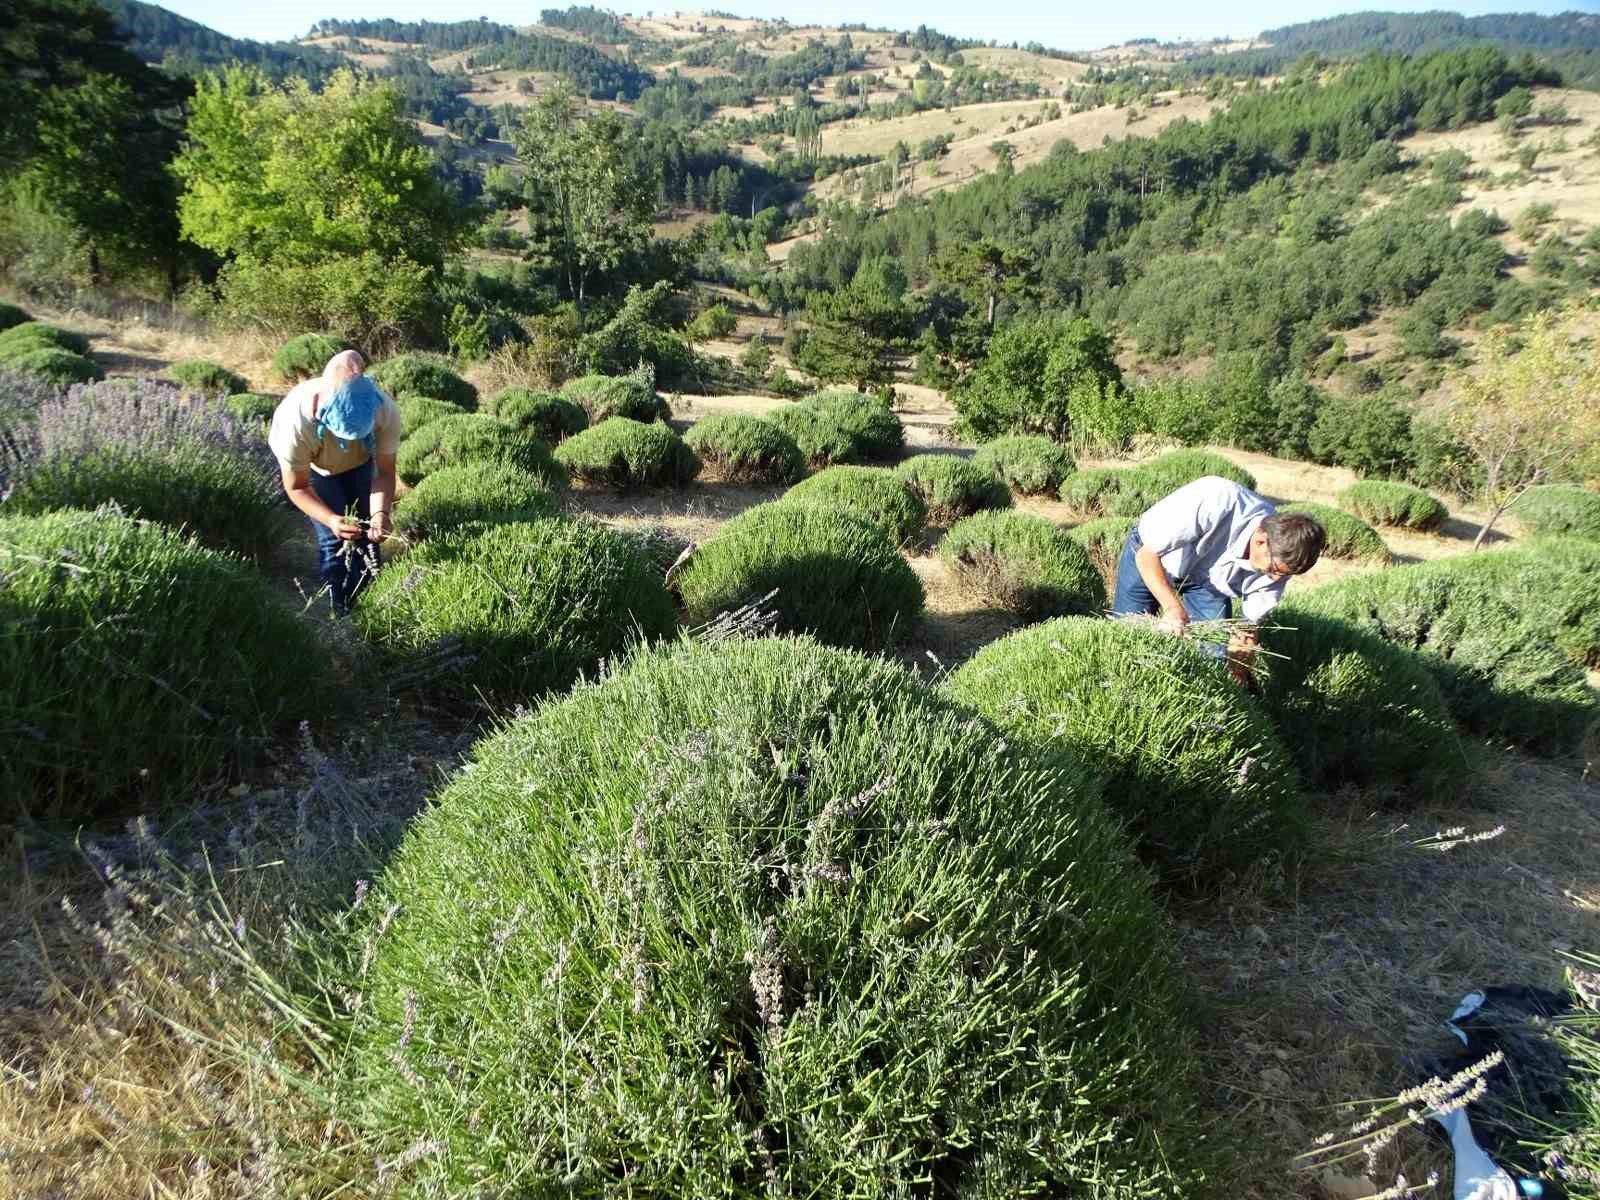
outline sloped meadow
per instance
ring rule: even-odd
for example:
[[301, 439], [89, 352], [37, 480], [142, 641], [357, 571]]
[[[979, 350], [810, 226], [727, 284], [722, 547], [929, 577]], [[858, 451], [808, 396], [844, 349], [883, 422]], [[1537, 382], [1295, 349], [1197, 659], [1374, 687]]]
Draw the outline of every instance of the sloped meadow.
[[[228, 406], [93, 385], [16, 401], [29, 431], [55, 429], [51, 406], [118, 405], [131, 434], [98, 472], [60, 470], [36, 432], [8, 462], [11, 496], [0, 509], [3, 726], [41, 749], [5, 760], [28, 898], [79, 855], [59, 821], [77, 823], [95, 875], [24, 963], [10, 1007], [43, 1014], [5, 1034], [24, 1104], [0, 1103], [0, 1130], [28, 1141], [0, 1170], [23, 1194], [56, 1180], [78, 1146], [89, 1194], [131, 1194], [157, 1179], [178, 1195], [605, 1195], [1282, 1196], [1285, 1164], [1234, 1070], [1290, 990], [1264, 961], [1270, 992], [1252, 1009], [1218, 961], [1215, 938], [1241, 912], [1255, 928], [1294, 928], [1305, 906], [1366, 911], [1349, 881], [1411, 870], [1431, 846], [1389, 832], [1415, 819], [1465, 826], [1509, 771], [1554, 778], [1593, 735], [1597, 608], [1591, 547], [1567, 537], [1436, 563], [1375, 568], [1296, 595], [1267, 632], [1256, 690], [1243, 690], [1201, 645], [1100, 616], [1106, 571], [1139, 497], [1214, 471], [1252, 478], [1218, 456], [1188, 452], [1098, 477], [1024, 440], [973, 460], [919, 457], [893, 472], [907, 437], [888, 408], [836, 391], [785, 409], [769, 425], [725, 420], [682, 443], [660, 420], [673, 409], [634, 381], [581, 380], [562, 394], [479, 396], [443, 362], [407, 358], [374, 372], [409, 390], [403, 495], [390, 560], [348, 624], [330, 625], [285, 586], [292, 524], [259, 519], [261, 450]], [[1020, 629], [928, 675], [929, 575], [945, 558], [953, 586]], [[631, 449], [589, 451], [582, 425], [616, 443], [704, 459], [720, 480], [638, 466]], [[44, 983], [76, 956], [96, 982], [66, 1005]], [[1036, 489], [1104, 519], [1067, 536]], [[700, 520], [721, 488], [754, 492], [741, 516]], [[1376, 533], [1352, 519], [1344, 544], [1366, 564], [1381, 562]], [[161, 487], [186, 462], [208, 463], [204, 487]], [[322, 347], [293, 346], [286, 373]], [[805, 460], [819, 473], [786, 497]]]

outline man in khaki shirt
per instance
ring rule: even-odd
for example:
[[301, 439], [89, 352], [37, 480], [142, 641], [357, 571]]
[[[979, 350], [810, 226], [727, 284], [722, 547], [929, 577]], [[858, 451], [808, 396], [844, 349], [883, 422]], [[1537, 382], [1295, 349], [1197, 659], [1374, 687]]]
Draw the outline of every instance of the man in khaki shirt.
[[331, 358], [321, 377], [303, 382], [292, 389], [276, 409], [267, 441], [278, 460], [286, 496], [310, 520], [318, 546], [319, 569], [336, 615], [343, 615], [378, 567], [376, 545], [388, 538], [395, 486], [395, 459], [402, 423], [393, 401], [363, 375], [365, 362], [357, 352], [347, 350]]

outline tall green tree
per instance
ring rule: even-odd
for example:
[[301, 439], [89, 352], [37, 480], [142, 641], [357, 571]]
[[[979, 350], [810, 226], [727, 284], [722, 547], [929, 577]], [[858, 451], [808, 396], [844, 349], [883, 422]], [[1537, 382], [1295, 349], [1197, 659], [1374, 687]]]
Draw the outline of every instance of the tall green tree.
[[157, 263], [174, 286], [180, 255], [175, 207], [176, 189], [165, 168], [179, 145], [183, 106], [192, 86], [151, 69], [130, 52], [112, 14], [91, 0], [14, 0], [0, 28], [0, 178], [70, 226], [86, 246], [91, 284], [101, 282], [108, 264], [123, 273]]
[[1016, 298], [1027, 293], [1035, 279], [1031, 260], [1023, 249], [986, 237], [970, 242], [955, 242], [947, 245], [931, 264], [931, 273], [936, 280], [948, 282], [964, 296], [985, 310], [987, 323], [992, 333], [995, 322], [998, 302], [1003, 297]]
[[559, 87], [528, 108], [513, 135], [519, 159], [528, 170], [526, 193], [531, 215], [545, 228], [563, 281], [582, 312], [588, 284], [597, 272], [613, 269], [630, 253], [648, 242], [659, 184], [657, 175], [641, 157], [632, 153], [633, 129], [610, 109], [585, 116], [569, 88]]
[[788, 123], [788, 131], [795, 140], [797, 157], [804, 163], [813, 164], [820, 158], [822, 137], [822, 125], [817, 115], [808, 104], [792, 110]]
[[982, 441], [1014, 433], [1039, 434], [1063, 443], [1073, 439], [1076, 419], [1097, 427], [1082, 431], [1094, 440], [1119, 441], [1125, 400], [1112, 337], [1086, 318], [1068, 319], [1048, 315], [1010, 322], [992, 339], [986, 359], [957, 387], [953, 399], [962, 429]]
[[184, 186], [178, 210], [184, 237], [230, 260], [219, 281], [224, 302], [239, 319], [271, 328], [329, 328], [369, 341], [390, 338], [425, 321], [433, 283], [477, 216], [471, 208], [457, 203], [434, 170], [434, 157], [404, 112], [401, 96], [391, 86], [347, 70], [334, 73], [320, 93], [300, 79], [276, 87], [255, 69], [236, 68], [202, 80], [192, 103], [185, 146], [172, 167]]
[[846, 382], [861, 388], [887, 383], [894, 377], [888, 358], [895, 341], [905, 334], [908, 315], [903, 299], [905, 278], [890, 260], [878, 258], [863, 263], [848, 286], [835, 292], [814, 293], [807, 302], [805, 315], [811, 330], [797, 365], [823, 382]]

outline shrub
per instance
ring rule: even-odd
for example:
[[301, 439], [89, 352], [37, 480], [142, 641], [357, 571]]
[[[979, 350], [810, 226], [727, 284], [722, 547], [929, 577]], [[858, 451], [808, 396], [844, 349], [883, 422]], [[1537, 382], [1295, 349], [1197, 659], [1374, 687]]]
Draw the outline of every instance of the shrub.
[[473, 462], [434, 471], [396, 503], [394, 530], [407, 545], [455, 531], [467, 525], [524, 522], [555, 515], [561, 510], [558, 499], [548, 490], [544, 480], [521, 469], [496, 462]]
[[1585, 685], [1584, 672], [1552, 643], [1549, 631], [1537, 629], [1481, 582], [1441, 563], [1395, 567], [1352, 577], [1310, 590], [1277, 611], [1277, 619], [1286, 625], [1298, 611], [1342, 618], [1385, 640], [1421, 652], [1455, 717], [1471, 730], [1539, 750], [1562, 750], [1576, 744], [1596, 715], [1593, 695]]
[[1574, 662], [1600, 667], [1600, 573], [1600, 546], [1583, 540], [1546, 538], [1525, 543], [1513, 549], [1480, 552], [1430, 564], [1430, 569], [1445, 575], [1469, 579], [1489, 589], [1502, 602], [1518, 612], [1524, 622], [1563, 651]]
[[1024, 495], [1054, 495], [1074, 469], [1073, 457], [1065, 448], [1047, 438], [1023, 435], [1000, 438], [979, 447], [972, 458], [973, 465], [997, 475], [1013, 490]]
[[483, 411], [501, 420], [531, 432], [553, 446], [585, 429], [588, 423], [587, 413], [579, 404], [553, 393], [535, 391], [520, 387], [511, 387], [501, 391], [484, 404]]
[[1153, 495], [1152, 503], [1187, 483], [1208, 476], [1219, 476], [1251, 490], [1258, 486], [1253, 475], [1221, 455], [1201, 450], [1185, 449], [1170, 452], [1132, 469], [1141, 491]]
[[1566, 536], [1600, 541], [1600, 494], [1581, 487], [1562, 485], [1544, 485], [1531, 488], [1520, 497], [1511, 511], [1526, 531], [1536, 534]]
[[1086, 515], [1108, 513], [1132, 476], [1129, 469], [1104, 468], [1091, 468], [1077, 471], [1067, 478], [1060, 489], [1059, 498], [1075, 512]]
[[168, 370], [168, 376], [186, 392], [207, 397], [226, 396], [250, 391], [250, 382], [241, 376], [209, 360], [192, 359], [174, 363]]
[[1138, 517], [1102, 517], [1079, 525], [1067, 531], [1069, 537], [1085, 549], [1092, 563], [1104, 581], [1108, 599], [1114, 586], [1116, 572], [1123, 548], [1129, 534], [1137, 524]]
[[[603, 327], [586, 331], [578, 341], [576, 357], [587, 372], [599, 375], [619, 375], [641, 363], [648, 378], [648, 387], [653, 390], [658, 379], [670, 386], [680, 386], [697, 375], [698, 362], [692, 348], [682, 335], [663, 326], [673, 319], [668, 310], [673, 302], [674, 282], [661, 278], [650, 287], [630, 286], [620, 308]], [[591, 413], [591, 423], [604, 418]]]
[[555, 451], [555, 457], [573, 476], [588, 483], [625, 489], [652, 485], [681, 486], [695, 479], [701, 468], [700, 459], [665, 423], [646, 424], [623, 417], [611, 417], [563, 442]]
[[773, 422], [744, 414], [727, 413], [710, 416], [695, 423], [684, 436], [688, 445], [725, 480], [738, 483], [783, 484], [797, 480], [805, 474], [805, 458], [794, 440]]
[[1340, 493], [1337, 498], [1340, 507], [1374, 524], [1426, 531], [1436, 529], [1448, 518], [1448, 510], [1427, 492], [1404, 483], [1378, 480], [1363, 480], [1355, 483]]
[[419, 355], [411, 354], [384, 360], [368, 372], [371, 378], [392, 395], [415, 394], [449, 402], [468, 412], [476, 411], [478, 401], [477, 389], [452, 370], [447, 363]]
[[0, 497], [5, 494], [9, 473], [25, 463], [24, 459], [34, 448], [33, 430], [41, 407], [44, 403], [59, 396], [60, 389], [48, 381], [37, 376], [20, 372], [0, 364]]
[[1378, 788], [1398, 798], [1448, 799], [1460, 785], [1470, 765], [1448, 707], [1426, 665], [1417, 654], [1387, 642], [1349, 622], [1282, 605], [1262, 633], [1263, 658], [1268, 667], [1262, 697], [1305, 781], [1327, 790], [1347, 784]]
[[812, 467], [892, 459], [898, 456], [905, 440], [903, 426], [889, 407], [875, 397], [842, 390], [833, 390], [815, 394], [792, 406], [777, 410], [770, 419], [792, 437]]
[[87, 355], [89, 350], [89, 338], [82, 334], [67, 330], [42, 322], [29, 321], [14, 325], [0, 333], [0, 357], [8, 357], [15, 347], [18, 353], [26, 353], [44, 346], [53, 347], [80, 355]]
[[342, 336], [351, 344], [370, 346], [391, 344], [428, 336], [437, 326], [438, 272], [434, 267], [369, 249], [359, 254], [331, 252], [319, 244], [312, 262], [267, 250], [262, 257], [249, 250], [239, 253], [217, 272], [218, 309], [225, 321], [236, 326], [280, 330], [296, 328], [326, 329]]
[[1080, 471], [1069, 478], [1061, 490], [1060, 498], [1076, 512], [1089, 516], [1138, 516], [1176, 489], [1202, 477], [1221, 476], [1252, 490], [1257, 484], [1253, 476], [1219, 455], [1199, 450], [1172, 451], [1144, 465], [1120, 469], [1104, 468]]
[[790, 488], [782, 497], [785, 502], [819, 502], [849, 511], [870, 521], [884, 531], [896, 545], [904, 545], [922, 531], [926, 518], [926, 507], [918, 495], [909, 489], [895, 472], [881, 468], [845, 465], [827, 468]]
[[24, 310], [17, 306], [5, 303], [0, 303], [0, 333], [17, 326], [32, 321], [32, 317]]
[[74, 821], [169, 800], [185, 800], [261, 750], [282, 719], [304, 714], [306, 670], [327, 656], [259, 574], [233, 558], [200, 547], [175, 530], [107, 511], [16, 515], [9, 504], [0, 519], [0, 560], [6, 576], [0, 602], [0, 724], [8, 730], [0, 765], [0, 816]]
[[624, 376], [587, 375], [564, 384], [560, 395], [584, 409], [591, 427], [613, 417], [623, 417], [646, 424], [669, 419], [671, 415], [670, 405], [654, 390], [653, 377], [649, 372], [637, 372]]
[[764, 335], [758, 331], [750, 339], [737, 360], [742, 370], [753, 380], [760, 381], [766, 378], [773, 365], [773, 352]]
[[993, 511], [980, 513], [956, 523], [939, 543], [939, 554], [946, 567], [962, 584], [990, 597], [1009, 610], [1028, 619], [1099, 612], [1104, 606], [1105, 586], [1084, 548], [1051, 521], [1026, 513]]
[[356, 606], [356, 625], [403, 671], [415, 656], [435, 654], [442, 640], [460, 648], [461, 656], [425, 678], [429, 689], [441, 688], [466, 699], [480, 691], [502, 703], [528, 702], [567, 688], [584, 672], [595, 672], [602, 660], [622, 652], [633, 639], [662, 637], [674, 628], [673, 606], [659, 575], [622, 537], [600, 526], [561, 518], [471, 527], [425, 541], [374, 582]]
[[686, 331], [690, 339], [696, 341], [725, 338], [732, 334], [737, 327], [737, 317], [725, 303], [718, 302], [701, 311], [688, 326]]
[[1134, 402], [1149, 432], [1187, 446], [1217, 442], [1222, 415], [1212, 390], [1196, 380], [1165, 379], [1144, 384], [1136, 389]]
[[1236, 872], [1296, 844], [1299, 832], [1298, 792], [1294, 767], [1264, 711], [1239, 688], [1220, 665], [1190, 643], [1130, 622], [1084, 617], [1066, 617], [1014, 633], [988, 645], [945, 681], [942, 690], [1035, 744], [1062, 750], [1106, 776], [1106, 800], [1128, 823], [1142, 854], [1170, 878], [1197, 885], [1220, 872]]
[[119, 385], [79, 386], [42, 402], [6, 506], [22, 513], [40, 513], [59, 508], [92, 509], [111, 501], [137, 516], [191, 532], [209, 546], [259, 558], [281, 542], [290, 525], [277, 463], [254, 423], [239, 420], [218, 403], [184, 404], [173, 386], [153, 379]]
[[403, 394], [393, 399], [402, 419], [402, 437], [409, 437], [425, 426], [442, 417], [467, 415], [465, 410], [450, 402], [413, 394]]
[[[754, 1194], [768, 1185], [789, 1195], [917, 1194], [931, 1177], [963, 1196], [998, 1178], [1012, 1194], [1189, 1195], [1194, 1146], [1190, 1039], [1165, 923], [1081, 768], [1035, 756], [919, 686], [903, 667], [797, 640], [755, 639], [640, 653], [621, 673], [525, 717], [478, 745], [475, 760], [418, 819], [375, 892], [374, 912], [399, 906], [375, 947], [355, 1037], [356, 1089], [385, 1156], [429, 1137], [451, 1147], [408, 1168], [419, 1192], [457, 1195], [479, 1178], [517, 1179], [529, 1193], [609, 1194], [620, 1176], [638, 1200]], [[584, 1084], [599, 1070], [630, 1081], [625, 1089]]]
[[902, 462], [897, 469], [898, 476], [927, 506], [927, 518], [931, 523], [947, 526], [980, 510], [1009, 508], [1013, 504], [1010, 488], [992, 473], [962, 458], [940, 454], [921, 454]]
[[957, 429], [979, 441], [1012, 434], [1039, 434], [1063, 443], [1076, 434], [1080, 420], [1085, 426], [1086, 440], [1119, 441], [1125, 433], [1117, 417], [1123, 408], [1121, 378], [1113, 339], [1088, 319], [1047, 314], [1010, 320], [992, 338], [981, 362], [955, 389], [951, 399], [959, 415]]
[[264, 393], [244, 392], [228, 396], [224, 402], [224, 406], [233, 417], [249, 426], [268, 427], [283, 397]]
[[30, 332], [24, 336], [8, 339], [0, 337], [0, 365], [9, 365], [22, 356], [42, 351], [65, 351], [71, 353], [76, 353], [37, 333]]
[[1306, 438], [1312, 461], [1348, 468], [1363, 476], [1403, 475], [1410, 465], [1412, 436], [1410, 413], [1382, 391], [1352, 395], [1330, 395]]
[[777, 396], [783, 398], [796, 398], [804, 395], [806, 388], [803, 382], [791, 376], [783, 364], [774, 362], [768, 372], [766, 382], [767, 389]]
[[566, 485], [566, 472], [545, 443], [530, 433], [483, 415], [470, 413], [440, 417], [428, 422], [402, 442], [397, 455], [397, 473], [408, 486], [414, 486], [433, 471], [443, 467], [471, 462], [498, 462], [517, 467], [543, 479], [550, 488], [559, 489]]
[[665, 525], [656, 524], [634, 525], [624, 526], [606, 526], [620, 535], [664, 577], [675, 566], [694, 543], [681, 533]]
[[853, 513], [817, 503], [769, 503], [750, 508], [730, 521], [692, 556], [674, 579], [690, 620], [698, 623], [757, 601], [776, 613], [779, 631], [809, 633], [830, 644], [876, 650], [906, 637], [921, 618], [924, 598], [920, 581], [879, 526]]
[[9, 359], [6, 364], [15, 370], [40, 376], [59, 386], [97, 382], [105, 378], [105, 373], [93, 360], [69, 351], [51, 348], [39, 348]]
[[1311, 516], [1321, 524], [1327, 535], [1323, 556], [1330, 558], [1352, 560], [1386, 565], [1393, 556], [1376, 530], [1360, 519], [1334, 507], [1313, 502], [1295, 502], [1277, 506], [1279, 512], [1298, 512]]
[[327, 334], [307, 333], [290, 339], [273, 355], [272, 366], [278, 378], [294, 382], [320, 375], [329, 360], [346, 347], [342, 342]]

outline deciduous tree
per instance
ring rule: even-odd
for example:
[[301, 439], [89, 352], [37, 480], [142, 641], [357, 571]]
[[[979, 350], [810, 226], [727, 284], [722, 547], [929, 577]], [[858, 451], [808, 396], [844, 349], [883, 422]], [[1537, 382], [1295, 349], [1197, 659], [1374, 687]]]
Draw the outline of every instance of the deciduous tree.
[[559, 269], [581, 313], [588, 283], [597, 271], [613, 269], [627, 254], [647, 242], [659, 186], [657, 177], [629, 149], [634, 134], [623, 119], [609, 109], [585, 116], [580, 110], [571, 90], [561, 86], [524, 111], [523, 121], [513, 134], [519, 159], [528, 169], [529, 211], [547, 228]]
[[1503, 513], [1534, 485], [1565, 480], [1600, 451], [1600, 360], [1588, 335], [1593, 316], [1581, 308], [1569, 307], [1557, 313], [1545, 312], [1527, 319], [1514, 334], [1502, 329], [1484, 340], [1479, 369], [1460, 372], [1447, 423], [1456, 440], [1483, 469], [1482, 495], [1491, 510], [1473, 545], [1480, 545]]
[[254, 69], [235, 68], [201, 81], [194, 99], [184, 148], [172, 167], [184, 186], [178, 209], [184, 237], [231, 260], [220, 280], [224, 301], [241, 319], [270, 327], [328, 328], [366, 340], [382, 340], [423, 319], [433, 280], [478, 215], [471, 207], [457, 204], [434, 170], [434, 161], [393, 88], [350, 71], [336, 72], [319, 93], [302, 79], [275, 87]]
[[72, 226], [88, 250], [91, 282], [98, 283], [109, 258], [126, 271], [158, 263], [172, 284], [180, 255], [175, 207], [176, 190], [165, 168], [179, 144], [183, 103], [191, 85], [151, 69], [130, 51], [112, 13], [90, 0], [15, 0], [0, 27], [0, 177], [27, 191], [31, 199]]

